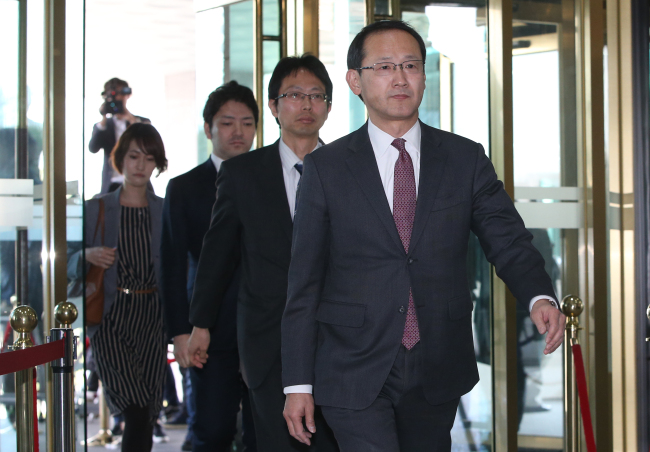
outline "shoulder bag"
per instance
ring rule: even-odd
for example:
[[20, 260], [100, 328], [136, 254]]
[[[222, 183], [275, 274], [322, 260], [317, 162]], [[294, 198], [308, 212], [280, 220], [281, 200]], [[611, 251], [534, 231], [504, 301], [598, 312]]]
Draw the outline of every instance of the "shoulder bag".
[[[87, 326], [96, 326], [100, 324], [102, 319], [104, 306], [104, 277], [105, 269], [101, 267], [91, 264], [85, 279], [86, 284], [85, 293], [86, 297], [85, 304], [85, 317]], [[104, 245], [105, 232], [104, 209], [104, 203], [103, 199], [99, 199], [99, 212], [93, 238], [93, 244], [97, 236], [98, 229], [101, 228], [101, 245]]]

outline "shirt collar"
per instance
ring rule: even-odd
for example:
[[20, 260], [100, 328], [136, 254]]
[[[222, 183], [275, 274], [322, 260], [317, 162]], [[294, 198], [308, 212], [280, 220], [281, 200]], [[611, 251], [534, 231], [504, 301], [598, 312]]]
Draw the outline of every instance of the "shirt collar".
[[[279, 146], [279, 150], [283, 168], [285, 171], [289, 171], [293, 168], [296, 163], [303, 163], [298, 157], [280, 137]], [[319, 140], [314, 150], [324, 145]]]
[[118, 118], [115, 116], [113, 116], [113, 119], [114, 123], [124, 126], [126, 126], [126, 119], [122, 119]]
[[217, 172], [218, 173], [220, 169], [221, 164], [224, 160], [220, 158], [213, 153], [211, 153], [210, 156], [211, 160], [214, 165]]
[[[380, 129], [368, 118], [368, 133], [376, 158], [381, 158], [390, 147], [395, 138], [389, 134]], [[401, 138], [406, 140], [407, 145], [419, 153], [421, 140], [421, 127], [418, 119], [413, 126]]]

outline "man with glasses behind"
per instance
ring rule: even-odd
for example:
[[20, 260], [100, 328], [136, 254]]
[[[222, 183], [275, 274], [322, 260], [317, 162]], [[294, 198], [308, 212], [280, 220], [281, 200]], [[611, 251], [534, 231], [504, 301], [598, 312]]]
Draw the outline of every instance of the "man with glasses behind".
[[306, 157], [295, 225], [287, 304], [282, 323], [282, 371], [287, 399], [285, 413], [292, 436], [307, 444], [321, 433], [313, 421], [314, 402], [320, 406], [343, 452], [450, 452], [450, 433], [461, 396], [479, 382], [472, 333], [472, 305], [467, 280], [467, 249], [471, 230], [478, 237], [489, 261], [530, 315], [542, 335], [547, 332], [545, 354], [553, 352], [562, 342], [564, 317], [557, 308], [553, 286], [538, 251], [481, 145], [456, 135], [431, 128], [418, 120], [418, 110], [425, 88], [425, 47], [421, 36], [401, 20], [369, 24], [354, 39], [349, 49], [347, 80], [350, 89], [366, 103], [369, 120], [362, 128]]
[[274, 70], [268, 87], [269, 107], [281, 129], [281, 138], [273, 144], [223, 162], [217, 181], [217, 200], [214, 207], [210, 228], [204, 238], [190, 310], [190, 321], [194, 327], [189, 342], [189, 353], [194, 365], [200, 368], [211, 358], [206, 352], [211, 339], [209, 329], [215, 324], [230, 280], [241, 261], [241, 281], [237, 309], [237, 327], [238, 345], [243, 377], [249, 388], [258, 448], [259, 452], [318, 451], [338, 451], [331, 432], [317, 412], [316, 421], [320, 432], [310, 449], [289, 436], [283, 417], [284, 397], [281, 380], [280, 343], [280, 325], [286, 301], [288, 272], [291, 255], [292, 232], [297, 190], [302, 172], [302, 163], [305, 156], [320, 146], [319, 131], [327, 118], [331, 107], [332, 83], [323, 64], [315, 56], [306, 56], [282, 58]]

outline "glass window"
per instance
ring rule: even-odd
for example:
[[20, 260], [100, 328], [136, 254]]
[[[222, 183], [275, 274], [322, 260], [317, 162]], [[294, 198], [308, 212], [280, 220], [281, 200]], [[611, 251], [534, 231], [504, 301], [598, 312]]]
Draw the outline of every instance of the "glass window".
[[[486, 49], [487, 32], [483, 16], [485, 3], [462, 4], [458, 6], [423, 5], [409, 1], [401, 1], [402, 18], [415, 28], [425, 41], [427, 86], [419, 111], [419, 117], [426, 124], [464, 136], [480, 143], [489, 151], [489, 136], [488, 71]], [[492, 439], [492, 387], [490, 314], [491, 310], [490, 268], [477, 237], [472, 234], [469, 242], [467, 263], [469, 288], [474, 302], [473, 326], [480, 381], [471, 392], [462, 397], [452, 432], [453, 446], [459, 450], [489, 450]]]
[[204, 128], [203, 109], [210, 93], [225, 82], [227, 72], [226, 57], [228, 48], [224, 46], [228, 40], [224, 32], [226, 28], [224, 22], [228, 16], [225, 12], [229, 7], [222, 7], [200, 12], [196, 16], [196, 109], [197, 113], [196, 120], [196, 128], [198, 161], [204, 161], [212, 152], [212, 143], [205, 135]]
[[263, 145], [266, 146], [271, 144], [280, 138], [280, 130], [275, 118], [267, 107], [268, 103], [268, 87], [272, 73], [281, 56], [281, 46], [279, 41], [263, 41], [263, 80], [262, 84], [263, 88], [263, 121], [262, 126], [264, 127], [263, 132]]
[[[197, 14], [196, 27], [196, 109], [197, 113], [196, 125], [198, 161], [204, 161], [212, 152], [212, 142], [205, 136], [204, 127], [203, 110], [209, 94], [222, 84], [232, 80], [253, 90], [254, 86], [254, 28], [253, 24], [254, 4], [253, 0], [248, 0], [226, 6], [203, 11]], [[215, 33], [216, 28], [220, 33]]]
[[[0, 59], [3, 63], [3, 69], [0, 73], [0, 178], [13, 180], [15, 164], [14, 156], [15, 136], [17, 126], [18, 74], [18, 38], [19, 10], [17, 1], [2, 1], [0, 5], [0, 37], [3, 44], [0, 48]], [[0, 329], [4, 333], [9, 326], [9, 316], [16, 302], [15, 295], [15, 250], [16, 228], [11, 226], [0, 226]], [[16, 437], [12, 424], [15, 420], [15, 395], [14, 374], [0, 376], [0, 389], [7, 399], [0, 407], [0, 429], [10, 432], [0, 436], [0, 451], [17, 450]], [[12, 344], [13, 334], [7, 337], [3, 334], [2, 352], [6, 351], [8, 346]]]
[[263, 35], [268, 36], [280, 36], [281, 25], [280, 14], [281, 11], [280, 6], [280, 2], [277, 0], [262, 0], [262, 4], [263, 12], [262, 16], [263, 28]]
[[326, 68], [333, 84], [333, 92], [332, 107], [328, 118], [320, 132], [321, 139], [326, 143], [333, 141], [363, 125], [366, 119], [365, 108], [362, 101], [350, 91], [345, 78], [347, 70], [347, 54], [349, 45], [353, 38], [364, 27], [365, 13], [365, 2], [361, 0], [320, 0], [319, 5], [319, 56]]

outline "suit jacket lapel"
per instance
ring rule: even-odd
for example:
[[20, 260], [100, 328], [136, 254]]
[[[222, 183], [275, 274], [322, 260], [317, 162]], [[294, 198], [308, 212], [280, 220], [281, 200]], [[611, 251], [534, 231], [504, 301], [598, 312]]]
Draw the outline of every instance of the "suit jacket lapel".
[[421, 127], [420, 164], [420, 175], [415, 219], [412, 231], [409, 249], [410, 253], [414, 250], [423, 231], [440, 185], [447, 157], [447, 151], [440, 146], [440, 140], [434, 129], [420, 122]]
[[[147, 195], [150, 215], [151, 219], [151, 244], [160, 244], [162, 229], [162, 204], [157, 196], [152, 191], [147, 191]], [[159, 254], [159, 249], [153, 248], [152, 246], [152, 256], [157, 257]]]
[[399, 236], [385, 193], [379, 172], [376, 159], [368, 134], [367, 123], [358, 130], [350, 142], [349, 149], [353, 152], [346, 160], [349, 170], [356, 179], [365, 195], [377, 214], [380, 220], [397, 245], [403, 250], [403, 245]]
[[118, 245], [118, 239], [121, 217], [120, 194], [122, 189], [121, 185], [117, 190], [102, 197], [104, 201], [105, 217], [105, 237], [104, 246], [115, 247]]
[[208, 160], [201, 165], [201, 171], [202, 179], [201, 183], [205, 185], [206, 193], [211, 193], [214, 202], [216, 199], [216, 186], [217, 172], [213, 162], [209, 156]]
[[280, 226], [290, 241], [292, 240], [293, 224], [288, 202], [285, 184], [284, 180], [282, 164], [279, 151], [279, 140], [267, 148], [263, 161], [259, 178], [267, 198], [267, 203], [277, 215]]

